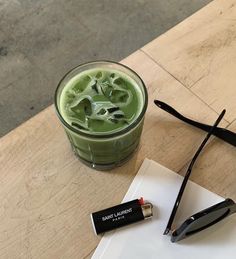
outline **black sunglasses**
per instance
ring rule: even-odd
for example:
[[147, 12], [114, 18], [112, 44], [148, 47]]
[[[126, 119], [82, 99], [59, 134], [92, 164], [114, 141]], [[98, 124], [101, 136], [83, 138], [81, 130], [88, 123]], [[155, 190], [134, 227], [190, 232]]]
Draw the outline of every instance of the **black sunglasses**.
[[172, 224], [174, 220], [176, 214], [185, 188], [189, 178], [192, 171], [193, 166], [197, 158], [205, 145], [209, 139], [211, 135], [214, 135], [234, 146], [236, 146], [236, 134], [226, 129], [217, 127], [226, 112], [223, 110], [217, 119], [213, 126], [208, 125], [191, 120], [185, 117], [179, 113], [173, 108], [167, 104], [158, 100], [154, 100], [154, 103], [160, 108], [164, 110], [185, 122], [204, 130], [208, 132], [191, 161], [184, 178], [178, 194], [164, 233], [166, 235], [171, 232], [171, 241], [176, 242], [201, 231], [215, 224], [228, 216], [236, 212], [236, 203], [231, 199], [226, 199], [222, 202], [216, 204], [193, 215], [186, 220], [178, 229], [172, 230]]

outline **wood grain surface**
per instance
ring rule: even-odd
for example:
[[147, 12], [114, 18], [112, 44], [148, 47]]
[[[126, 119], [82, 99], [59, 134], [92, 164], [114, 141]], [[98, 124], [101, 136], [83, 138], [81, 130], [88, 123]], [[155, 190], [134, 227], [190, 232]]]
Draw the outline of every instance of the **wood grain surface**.
[[224, 107], [228, 111], [225, 117], [231, 123], [236, 117], [236, 100], [235, 96], [236, 88], [236, 0], [216, 0], [211, 3], [200, 11], [196, 13], [169, 31], [142, 48], [142, 50], [152, 58], [162, 67], [187, 87], [202, 100], [219, 113]]
[[[177, 172], [183, 174], [188, 162], [205, 136], [204, 132], [183, 123], [155, 106], [152, 100], [157, 99], [165, 101], [187, 116], [210, 124], [214, 122], [223, 106], [227, 108], [227, 116], [220, 126], [227, 127], [236, 132], [235, 89], [233, 85], [235, 78], [233, 71], [235, 66], [234, 57], [236, 39], [231, 38], [231, 43], [224, 47], [217, 45], [196, 58], [188, 56], [188, 50], [194, 33], [195, 44], [206, 41], [208, 24], [212, 24], [212, 33], [216, 33], [219, 27], [219, 38], [226, 22], [232, 22], [233, 16], [235, 1], [229, 1], [215, 1], [159, 38], [122, 61], [136, 71], [143, 79], [148, 89], [149, 103], [145, 118], [144, 128], [139, 149], [125, 165], [107, 172], [95, 171], [85, 166], [74, 157], [61, 125], [55, 114], [54, 107], [49, 107], [11, 132], [0, 140], [0, 258], [90, 258], [100, 239], [94, 235], [89, 216], [91, 212], [120, 203], [145, 157], [152, 159]], [[236, 149], [228, 144], [215, 138], [207, 146], [197, 163], [192, 176], [192, 180], [212, 191], [225, 197], [236, 199], [236, 159]], [[220, 55], [226, 57], [222, 66], [223, 73], [216, 69], [217, 58], [213, 58], [211, 68], [218, 72], [213, 76], [212, 72], [205, 76], [205, 69], [209, 67], [209, 61], [219, 47]], [[221, 11], [225, 18], [217, 19], [214, 15]], [[214, 85], [218, 89], [212, 88], [212, 82], [219, 83]]]

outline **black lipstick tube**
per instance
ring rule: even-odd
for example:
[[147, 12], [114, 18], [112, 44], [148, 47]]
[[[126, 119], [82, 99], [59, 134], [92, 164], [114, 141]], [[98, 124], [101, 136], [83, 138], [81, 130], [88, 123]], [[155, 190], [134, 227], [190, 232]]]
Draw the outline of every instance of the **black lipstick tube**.
[[136, 199], [125, 203], [99, 211], [95, 212], [91, 214], [91, 218], [94, 230], [97, 235], [101, 233], [115, 229], [126, 225], [140, 221], [146, 219], [151, 218], [153, 214], [152, 213], [152, 207], [153, 207], [151, 203], [145, 203], [142, 197], [141, 199]]

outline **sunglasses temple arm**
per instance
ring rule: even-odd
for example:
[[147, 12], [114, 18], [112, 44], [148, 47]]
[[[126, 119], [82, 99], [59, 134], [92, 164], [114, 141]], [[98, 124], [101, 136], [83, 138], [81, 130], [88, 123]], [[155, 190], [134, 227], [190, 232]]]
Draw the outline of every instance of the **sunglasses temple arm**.
[[233, 205], [232, 206], [230, 209], [230, 214], [232, 214], [236, 213], [236, 203]]
[[219, 123], [223, 117], [225, 113], [225, 110], [223, 110], [212, 127], [211, 128], [207, 135], [199, 147], [192, 159], [188, 168], [177, 197], [173, 208], [166, 228], [163, 234], [165, 235], [168, 234], [171, 229], [172, 224], [178, 208], [183, 194], [185, 188], [188, 180], [191, 174], [193, 166], [199, 155], [207, 142], [212, 134], [216, 127]]
[[[158, 100], [154, 100], [154, 103], [160, 108], [164, 110], [175, 117], [189, 124], [205, 131], [208, 132], [211, 130], [212, 126], [195, 121], [188, 118], [184, 116], [175, 110], [174, 108], [167, 104], [163, 102]], [[223, 128], [218, 127], [217, 126], [212, 134], [230, 144], [234, 146], [236, 146], [236, 133], [233, 132]]]

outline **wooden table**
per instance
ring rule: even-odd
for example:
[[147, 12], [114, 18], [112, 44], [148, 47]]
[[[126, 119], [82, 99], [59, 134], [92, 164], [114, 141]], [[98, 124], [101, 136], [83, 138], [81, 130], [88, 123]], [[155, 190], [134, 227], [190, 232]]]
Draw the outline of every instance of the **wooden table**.
[[[75, 158], [61, 126], [52, 106], [46, 109], [4, 137], [0, 141], [0, 258], [90, 258], [101, 238], [94, 235], [89, 215], [93, 211], [119, 203], [122, 199], [145, 157], [152, 159], [181, 174], [205, 135], [205, 133], [179, 121], [153, 105], [153, 100], [157, 98], [170, 104], [185, 115], [209, 124], [213, 123], [222, 109], [228, 109], [222, 125], [236, 132], [236, 0], [216, 0], [189, 18], [122, 61], [140, 74], [147, 86], [149, 95], [149, 102], [140, 149], [130, 161], [121, 167], [109, 172], [94, 171], [85, 166]], [[236, 149], [217, 138], [208, 144], [194, 169], [192, 180], [212, 191], [225, 197], [236, 199]]]

